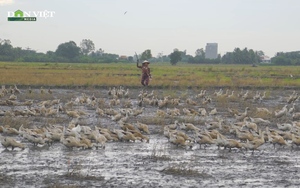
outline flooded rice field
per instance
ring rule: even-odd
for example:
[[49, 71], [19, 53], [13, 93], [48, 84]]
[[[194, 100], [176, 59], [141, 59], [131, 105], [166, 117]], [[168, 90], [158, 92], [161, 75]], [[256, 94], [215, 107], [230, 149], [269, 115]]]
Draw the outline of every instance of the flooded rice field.
[[[0, 187], [296, 187], [300, 187], [299, 163], [300, 159], [298, 121], [299, 108], [297, 91], [289, 90], [228, 90], [210, 90], [190, 89], [186, 90], [138, 89], [116, 88], [116, 90], [104, 89], [54, 89], [48, 90], [20, 88], [2, 89], [0, 112], [1, 137], [0, 154]], [[9, 137], [22, 145], [13, 149], [9, 146], [4, 148]], [[89, 139], [91, 144], [84, 142], [79, 146], [69, 146], [70, 142], [78, 142], [84, 138]], [[146, 124], [149, 132], [141, 128], [140, 123]], [[90, 137], [95, 130], [98, 138]], [[100, 141], [102, 134], [107, 138]], [[132, 138], [130, 133], [138, 132]], [[36, 142], [32, 137], [42, 139]], [[60, 134], [56, 140], [53, 135]], [[103, 132], [109, 131], [110, 136]], [[54, 129], [61, 130], [56, 133]]]

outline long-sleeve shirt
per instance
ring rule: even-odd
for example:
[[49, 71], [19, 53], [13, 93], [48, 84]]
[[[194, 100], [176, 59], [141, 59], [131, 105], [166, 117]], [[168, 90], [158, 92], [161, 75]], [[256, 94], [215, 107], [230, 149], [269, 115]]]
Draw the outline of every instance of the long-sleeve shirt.
[[151, 77], [151, 72], [149, 67], [147, 66], [141, 65], [143, 66], [139, 66], [137, 62], [137, 67], [140, 68], [141, 68], [143, 76], [144, 76], [148, 75], [146, 76]]

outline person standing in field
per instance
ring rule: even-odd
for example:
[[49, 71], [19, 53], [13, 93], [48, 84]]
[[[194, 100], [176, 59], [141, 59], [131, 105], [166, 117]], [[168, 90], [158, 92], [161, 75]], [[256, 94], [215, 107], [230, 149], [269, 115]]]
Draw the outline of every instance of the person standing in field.
[[142, 70], [141, 83], [144, 86], [148, 86], [151, 76], [150, 68], [147, 66], [151, 63], [149, 61], [145, 60], [142, 64], [142, 66], [139, 66], [139, 61], [137, 61], [137, 67], [141, 69]]

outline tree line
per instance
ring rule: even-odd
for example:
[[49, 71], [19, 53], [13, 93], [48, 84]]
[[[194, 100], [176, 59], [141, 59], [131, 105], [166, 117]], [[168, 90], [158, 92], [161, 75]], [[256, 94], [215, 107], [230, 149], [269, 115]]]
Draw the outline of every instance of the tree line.
[[300, 51], [295, 51], [293, 52], [285, 52], [287, 53], [282, 52], [278, 52], [275, 57], [271, 58], [271, 62], [276, 65], [300, 65]]
[[[173, 65], [175, 65], [179, 62], [194, 64], [256, 64], [261, 62], [264, 55], [264, 51], [255, 51], [252, 49], [243, 48], [245, 49], [235, 48], [232, 52], [228, 52], [221, 57], [220, 53], [216, 59], [209, 59], [205, 57], [205, 52], [202, 48], [196, 50], [194, 56], [187, 54], [185, 49], [183, 52], [176, 48], [168, 55], [164, 55], [160, 52], [155, 58], [152, 54], [150, 49], [145, 50], [142, 54], [138, 54], [138, 58], [134, 54], [131, 56], [121, 56], [117, 54], [107, 53], [101, 48], [96, 50], [93, 41], [89, 39], [84, 39], [81, 41], [79, 46], [73, 41], [66, 42], [59, 44], [55, 51], [48, 51], [45, 53], [37, 52], [34, 50], [29, 48], [23, 49], [19, 47], [13, 47], [10, 40], [6, 39], [0, 39], [0, 61], [29, 62], [70, 62], [93, 63], [131, 62], [138, 60], [136, 59], [145, 60], [149, 60], [155, 62], [169, 62]], [[285, 53], [281, 52], [277, 53], [276, 56], [271, 59], [273, 65], [300, 65], [300, 51], [297, 52], [289, 52]]]
[[19, 47], [14, 47], [11, 45], [11, 41], [6, 39], [2, 40], [0, 38], [0, 61], [28, 62], [72, 62], [95, 63], [105, 63], [118, 62], [123, 61], [118, 59], [119, 55], [116, 54], [106, 53], [101, 48], [95, 51], [95, 47], [94, 42], [88, 39], [83, 39], [79, 46], [73, 41], [66, 42], [58, 45], [57, 49], [54, 51], [48, 51], [45, 53], [37, 52], [29, 48], [23, 49]]

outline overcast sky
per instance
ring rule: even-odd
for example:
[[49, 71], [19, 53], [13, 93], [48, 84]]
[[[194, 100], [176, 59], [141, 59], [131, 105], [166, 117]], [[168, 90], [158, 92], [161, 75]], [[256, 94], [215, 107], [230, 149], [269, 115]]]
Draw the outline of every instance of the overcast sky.
[[[216, 42], [219, 46], [218, 52], [222, 55], [227, 52], [231, 52], [237, 47], [264, 51], [266, 55], [273, 57], [276, 52], [300, 51], [300, 0], [294, 0], [0, 0], [0, 39], [10, 39], [14, 47], [18, 46], [24, 48], [29, 47], [40, 52], [55, 51], [59, 44], [72, 40], [79, 46], [82, 39], [89, 39], [94, 42], [96, 49], [102, 48], [107, 53], [113, 53], [121, 55], [134, 55], [134, 52], [141, 53], [147, 49], [151, 49], [153, 57], [161, 52], [167, 56], [176, 48], [182, 51], [187, 49], [187, 54], [194, 55], [196, 50], [200, 48], [205, 48], [206, 43]], [[8, 11], [15, 11], [19, 9], [25, 11], [55, 11], [54, 18], [40, 18], [35, 22], [7, 22]]]

